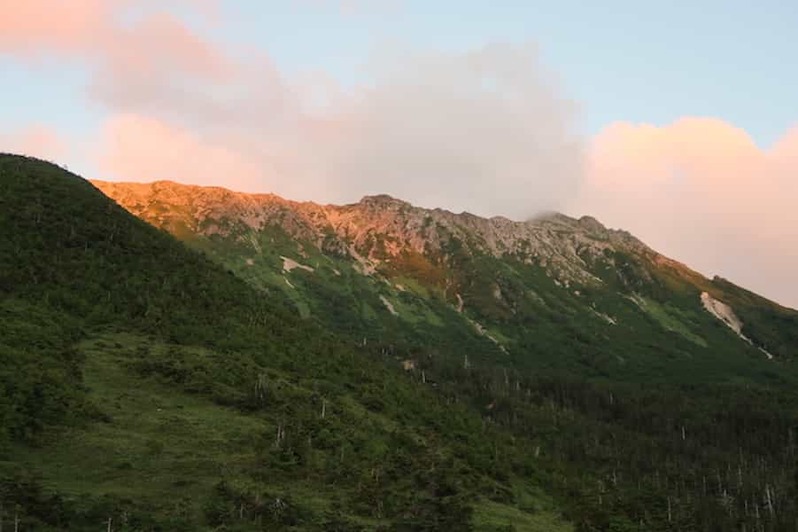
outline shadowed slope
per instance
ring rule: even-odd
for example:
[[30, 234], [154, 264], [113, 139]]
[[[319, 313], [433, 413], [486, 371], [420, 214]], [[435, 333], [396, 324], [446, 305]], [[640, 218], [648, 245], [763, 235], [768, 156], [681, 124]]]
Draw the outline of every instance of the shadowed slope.
[[[459, 529], [471, 527], [474, 506], [481, 509], [484, 497], [498, 489], [509, 495], [479, 515], [514, 515], [509, 472], [521, 465], [506, 452], [491, 458], [483, 449], [513, 445], [503, 431], [482, 431], [481, 417], [386, 366], [382, 360], [348, 347], [332, 334], [290, 312], [282, 293], [265, 297], [220, 266], [123, 210], [84, 180], [46, 162], [4, 154], [0, 158], [0, 300], [0, 417], [4, 431], [0, 438], [0, 504], [17, 512], [25, 529], [93, 530], [110, 520], [126, 530], [260, 529], [355, 530], [394, 526]], [[535, 485], [519, 477], [515, 481], [530, 489]]]

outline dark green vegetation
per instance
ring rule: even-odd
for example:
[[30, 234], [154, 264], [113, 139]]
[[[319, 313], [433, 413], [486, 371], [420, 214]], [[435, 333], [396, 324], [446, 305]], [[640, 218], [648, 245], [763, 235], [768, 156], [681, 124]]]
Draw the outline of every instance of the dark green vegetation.
[[[798, 525], [796, 354], [797, 315], [719, 279], [711, 281], [650, 255], [622, 250], [590, 265], [604, 285], [559, 287], [541, 266], [510, 255], [501, 258], [470, 252], [467, 244], [452, 239], [444, 253], [393, 255], [376, 276], [361, 275], [350, 256], [293, 238], [277, 223], [256, 231], [236, 226], [227, 237], [198, 235], [185, 224], [166, 225], [190, 247], [128, 214], [88, 183], [49, 163], [13, 156], [0, 156], [0, 478], [0, 513], [6, 526], [18, 515], [22, 530], [99, 530], [111, 520], [113, 530], [625, 530], [796, 530]], [[700, 307], [703, 290], [732, 306], [743, 322], [743, 334], [775, 356], [771, 361]], [[386, 258], [391, 235], [374, 235], [371, 245]], [[282, 272], [284, 256], [314, 268]], [[467, 303], [461, 315], [456, 294]]]
[[258, 293], [229, 272], [124, 211], [83, 180], [47, 162], [4, 155], [0, 159], [0, 357], [0, 415], [3, 431], [0, 441], [0, 512], [6, 526], [19, 517], [22, 530], [98, 530], [111, 519], [113, 530], [282, 529], [325, 530], [421, 530], [496, 529], [515, 521], [542, 530], [563, 527], [534, 478], [513, 473], [531, 467], [532, 458], [519, 451], [507, 432], [494, 430], [476, 413], [386, 365], [384, 359], [347, 345], [321, 328], [296, 316], [287, 299]]

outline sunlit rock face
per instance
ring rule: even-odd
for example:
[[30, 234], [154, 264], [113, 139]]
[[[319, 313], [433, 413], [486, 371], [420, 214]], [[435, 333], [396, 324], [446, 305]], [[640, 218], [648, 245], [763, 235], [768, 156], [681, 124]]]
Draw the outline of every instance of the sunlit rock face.
[[191, 186], [162, 181], [148, 184], [118, 183], [94, 181], [95, 185], [135, 215], [155, 225], [174, 232], [182, 227], [194, 233], [207, 236], [215, 234], [229, 235], [243, 228], [258, 230], [270, 225], [278, 225], [294, 238], [312, 242], [321, 249], [377, 263], [408, 252], [445, 258], [446, 251], [455, 240], [466, 253], [483, 253], [498, 257], [511, 256], [525, 262], [538, 264], [561, 282], [590, 283], [601, 282], [588, 268], [588, 261], [609, 258], [611, 250], [624, 249], [656, 255], [649, 248], [624, 231], [610, 230], [591, 217], [575, 219], [556, 213], [526, 221], [513, 221], [503, 217], [483, 218], [467, 213], [456, 214], [442, 209], [423, 209], [387, 195], [366, 196], [357, 203], [342, 206], [289, 201], [274, 195], [237, 193], [220, 188]]

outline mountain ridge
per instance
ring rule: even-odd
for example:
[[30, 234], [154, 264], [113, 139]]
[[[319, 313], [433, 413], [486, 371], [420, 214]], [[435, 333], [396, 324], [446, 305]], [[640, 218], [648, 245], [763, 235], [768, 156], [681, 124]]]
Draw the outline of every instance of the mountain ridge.
[[[575, 235], [589, 238], [573, 245], [597, 244], [603, 240], [633, 248], [638, 251], [648, 253], [671, 266], [687, 269], [686, 265], [661, 255], [625, 230], [608, 229], [591, 215], [575, 218], [559, 213], [552, 213], [522, 221], [511, 220], [503, 216], [483, 217], [466, 212], [456, 213], [446, 209], [417, 207], [406, 201], [386, 194], [366, 195], [359, 202], [339, 205], [292, 201], [270, 193], [244, 193], [217, 186], [207, 187], [160, 180], [149, 183], [132, 183], [91, 180], [94, 185], [135, 214], [157, 225], [166, 223], [156, 212], [149, 210], [153, 203], [176, 195], [193, 200], [186, 204], [181, 201], [177, 205], [195, 210], [183, 213], [188, 219], [197, 220], [213, 216], [237, 218], [251, 229], [258, 229], [273, 216], [276, 209], [290, 207], [300, 216], [305, 228], [286, 227], [297, 238], [315, 238], [317, 245], [321, 245], [326, 229], [332, 228], [341, 240], [352, 240], [356, 247], [363, 247], [364, 231], [387, 232], [400, 238], [401, 242], [388, 244], [386, 251], [393, 256], [406, 249], [423, 253], [431, 242], [436, 252], [440, 250], [439, 235], [420, 234], [431, 223], [441, 224], [456, 236], [463, 237], [463, 231], [475, 233], [483, 242], [481, 248], [498, 256], [509, 253], [523, 253], [540, 254], [556, 262], [563, 249], [568, 251], [567, 261], [560, 261], [561, 265], [570, 265], [581, 260], [573, 246], [557, 235], [569, 231]], [[192, 227], [195, 232], [208, 236], [221, 228], [211, 227]], [[261, 208], [261, 213], [253, 212], [255, 207]], [[339, 244], [339, 251], [345, 252], [344, 246]], [[583, 280], [590, 277], [577, 274]], [[526, 241], [535, 241], [530, 247]], [[522, 249], [525, 243], [531, 249]], [[289, 224], [294, 220], [283, 220]]]
[[[56, 166], [29, 158], [0, 155], [0, 230], [10, 238], [0, 239], [0, 519], [19, 516], [22, 529], [87, 531], [110, 525], [121, 530], [457, 530], [470, 531], [795, 530], [798, 523], [795, 432], [798, 422], [797, 315], [721, 279], [710, 280], [633, 249], [575, 255], [587, 281], [559, 282], [558, 270], [504, 251], [499, 257], [467, 227], [454, 236], [437, 227], [441, 246], [416, 251], [394, 234], [397, 255], [388, 254], [392, 229], [406, 230], [401, 207], [337, 213], [342, 235], [355, 231], [351, 242], [334, 232], [318, 246], [318, 223], [282, 206], [266, 213], [244, 209], [232, 216], [226, 202], [194, 202], [188, 195], [163, 195], [143, 202], [142, 221], [86, 182]], [[554, 222], [550, 236], [572, 244], [569, 224]], [[362, 228], [371, 215], [381, 220], [380, 232]]]
[[[635, 328], [636, 317], [628, 312], [630, 304], [656, 323], [655, 330], [666, 330], [699, 345], [706, 345], [708, 318], [729, 325], [706, 305], [705, 294], [735, 310], [740, 330], [728, 329], [735, 338], [768, 355], [768, 360], [798, 357], [795, 335], [772, 328], [771, 323], [780, 320], [798, 324], [798, 313], [757, 296], [719, 278], [709, 279], [682, 263], [662, 255], [625, 230], [609, 229], [589, 215], [577, 219], [556, 212], [525, 221], [423, 208], [385, 194], [366, 195], [357, 203], [331, 205], [287, 200], [276, 195], [239, 193], [220, 187], [206, 187], [161, 181], [145, 184], [92, 181], [97, 187], [138, 217], [211, 254], [260, 289], [286, 289], [302, 315], [325, 315], [335, 311], [320, 299], [330, 281], [322, 279], [325, 268], [339, 276], [343, 266], [372, 281], [346, 277], [359, 286], [359, 296], [347, 295], [350, 306], [358, 306], [366, 297], [367, 314], [381, 308], [396, 318], [418, 322], [407, 313], [429, 316], [421, 321], [440, 321], [441, 314], [455, 310], [469, 326], [504, 352], [526, 353], [529, 338], [547, 321], [556, 324], [565, 315], [583, 330], [581, 315], [613, 327]], [[621, 338], [625, 335], [593, 329], [591, 346], [602, 337]], [[600, 348], [620, 360], [627, 357], [609, 346], [616, 340], [605, 340]], [[352, 318], [360, 321], [362, 330], [369, 330], [372, 318]], [[268, 248], [282, 250], [270, 260]], [[394, 327], [382, 317], [382, 329]], [[303, 277], [291, 272], [301, 265]], [[402, 298], [411, 306], [401, 311]], [[427, 333], [406, 333], [422, 338]], [[572, 335], [585, 336], [575, 329]]]
[[[138, 531], [251, 530], [488, 530], [518, 520], [540, 529], [571, 529], [531, 479], [510, 480], [526, 458], [512, 450], [508, 434], [482, 430], [482, 417], [464, 403], [456, 404], [429, 386], [411, 379], [381, 358], [294, 314], [287, 298], [278, 293], [265, 297], [223, 266], [128, 213], [86, 181], [54, 165], [31, 158], [0, 154], [0, 297], [0, 523], [24, 530], [61, 531], [106, 529]], [[516, 498], [546, 506], [534, 514], [519, 508]], [[492, 458], [482, 447], [501, 449]]]

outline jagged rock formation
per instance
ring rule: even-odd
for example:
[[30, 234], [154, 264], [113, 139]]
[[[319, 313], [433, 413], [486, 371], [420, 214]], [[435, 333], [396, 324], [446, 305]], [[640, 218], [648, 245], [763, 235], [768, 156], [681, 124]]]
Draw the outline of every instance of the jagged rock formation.
[[[524, 221], [421, 208], [387, 195], [366, 196], [357, 203], [339, 206], [290, 201], [271, 194], [244, 194], [216, 187], [199, 187], [163, 181], [146, 184], [93, 181], [94, 185], [136, 216], [202, 248], [258, 288], [288, 290], [301, 316], [315, 315], [332, 326], [357, 329], [357, 335], [384, 339], [389, 333], [414, 338], [421, 345], [428, 345], [432, 338], [460, 326], [501, 355], [536, 356], [552, 347], [578, 358], [584, 350], [628, 370], [629, 352], [649, 352], [648, 346], [640, 350], [639, 337], [669, 347], [677, 358], [689, 351], [715, 349], [729, 341], [738, 350], [761, 357], [760, 351], [773, 358], [798, 356], [798, 345], [772, 323], [798, 322], [797, 314], [754, 296], [722, 280], [707, 278], [656, 252], [626, 231], [608, 229], [589, 215], [578, 219], [555, 213]], [[710, 301], [723, 301], [736, 318], [723, 333], [714, 328], [716, 313], [705, 312]]]
[[374, 263], [409, 252], [430, 255], [441, 255], [455, 240], [469, 253], [485, 253], [497, 258], [512, 256], [530, 264], [539, 264], [561, 282], [586, 284], [601, 282], [590, 270], [588, 262], [607, 257], [610, 250], [623, 249], [658, 257], [656, 253], [627, 232], [608, 229], [592, 217], [573, 218], [560, 214], [552, 214], [527, 221], [513, 221], [503, 217], [483, 218], [467, 213], [456, 214], [442, 209], [424, 209], [386, 195], [366, 196], [357, 203], [341, 206], [289, 201], [271, 194], [246, 194], [215, 187], [198, 187], [163, 181], [146, 184], [93, 181], [94, 185], [135, 215], [155, 225], [175, 231], [182, 225], [194, 233], [206, 236], [217, 234], [228, 236], [244, 228], [258, 231], [268, 225], [278, 225], [295, 239], [308, 241], [327, 252], [347, 255], [362, 262], [362, 257]]

